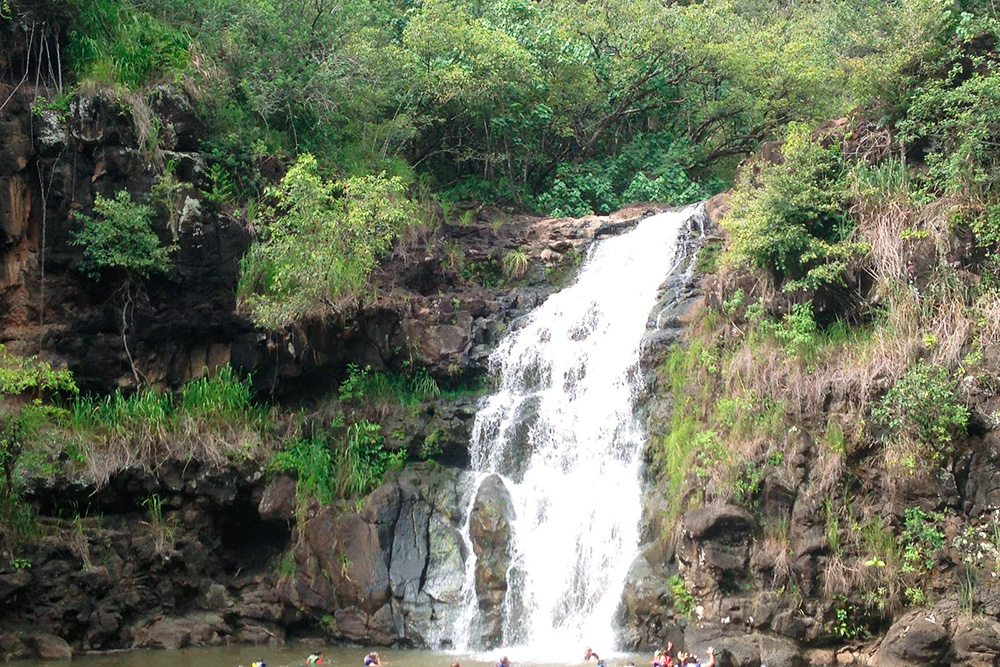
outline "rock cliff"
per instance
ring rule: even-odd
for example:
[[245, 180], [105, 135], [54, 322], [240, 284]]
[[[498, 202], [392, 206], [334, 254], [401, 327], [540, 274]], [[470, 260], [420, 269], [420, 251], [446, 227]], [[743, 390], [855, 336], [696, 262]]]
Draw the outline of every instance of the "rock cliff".
[[[239, 211], [208, 196], [211, 157], [202, 151], [206, 131], [187, 92], [163, 86], [125, 99], [100, 88], [75, 95], [64, 109], [40, 108], [24, 90], [10, 90], [0, 114], [0, 339], [10, 352], [37, 355], [72, 372], [84, 392], [130, 391], [138, 383], [170, 390], [228, 363], [252, 378], [260, 394], [298, 405], [335, 393], [348, 364], [394, 370], [413, 363], [445, 383], [482, 378], [492, 346], [516, 317], [533, 307], [570, 274], [593, 239], [628, 228], [655, 208], [641, 205], [610, 216], [555, 220], [477, 208], [467, 223], [417, 227], [375, 271], [376, 297], [349, 309], [278, 332], [257, 330], [238, 308], [235, 293], [239, 264], [253, 233]], [[476, 577], [482, 600], [497, 602], [506, 589], [503, 541], [509, 536], [509, 498], [484, 486], [474, 504], [473, 541], [467, 546], [459, 536], [459, 521], [469, 502], [463, 471], [434, 464], [413, 464], [355, 506], [322, 506], [298, 496], [294, 479], [273, 474], [262, 459], [241, 462], [170, 461], [153, 471], [136, 466], [116, 471], [101, 485], [64, 461], [49, 462], [23, 480], [23, 498], [37, 514], [38, 536], [0, 560], [0, 656], [66, 656], [73, 652], [137, 647], [172, 648], [233, 642], [270, 643], [297, 635], [410, 646], [447, 646], [454, 640], [443, 631], [461, 610], [464, 564], [470, 549], [480, 557]], [[153, 207], [156, 233], [175, 247], [168, 274], [146, 281], [138, 297], [126, 305], [111, 281], [94, 280], [78, 270], [81, 250], [72, 239], [96, 198], [123, 190]], [[427, 400], [415, 409], [383, 409], [378, 417], [397, 448], [413, 451], [433, 439], [441, 463], [464, 466], [475, 397]], [[528, 259], [523, 278], [509, 280], [500, 269], [504, 254], [516, 248]], [[167, 195], [153, 194], [158, 177], [171, 168], [176, 181]], [[488, 615], [478, 632], [485, 643], [496, 642], [498, 629]], [[270, 160], [259, 167], [272, 180], [281, 174], [281, 164]]]

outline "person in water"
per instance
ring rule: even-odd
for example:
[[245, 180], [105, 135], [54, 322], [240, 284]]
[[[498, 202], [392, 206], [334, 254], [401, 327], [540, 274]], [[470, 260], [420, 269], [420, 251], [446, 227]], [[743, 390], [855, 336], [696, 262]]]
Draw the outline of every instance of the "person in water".
[[258, 660], [251, 663], [251, 667], [266, 667], [266, 663], [262, 660]]
[[511, 664], [507, 656], [503, 656], [500, 661], [496, 664], [496, 667], [510, 667]]
[[316, 651], [311, 654], [306, 660], [307, 664], [313, 665], [311, 664], [323, 665], [324, 661], [322, 651]]
[[682, 666], [689, 665], [693, 667], [716, 667], [716, 661], [714, 647], [709, 647], [706, 652], [708, 659], [706, 662], [702, 663], [695, 654], [679, 651], [677, 655], [677, 665]]
[[585, 647], [585, 654], [583, 658], [584, 661], [589, 661], [592, 657], [597, 663], [597, 667], [606, 667], [605, 663], [599, 656], [596, 652], [592, 651], [591, 647]]
[[381, 667], [382, 665], [378, 652], [372, 652], [365, 656], [364, 661], [364, 667]]
[[674, 646], [672, 642], [668, 642], [666, 648], [658, 651], [654, 656], [652, 663], [652, 667], [673, 667], [674, 664], [673, 651]]

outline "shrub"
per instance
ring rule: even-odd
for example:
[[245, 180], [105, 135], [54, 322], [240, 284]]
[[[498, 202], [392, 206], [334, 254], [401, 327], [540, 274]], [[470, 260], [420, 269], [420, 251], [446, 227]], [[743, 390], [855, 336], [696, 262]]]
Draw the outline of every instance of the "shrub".
[[95, 217], [79, 214], [78, 218], [83, 221], [83, 227], [74, 234], [74, 245], [83, 246], [83, 258], [78, 267], [91, 278], [99, 278], [105, 271], [120, 271], [130, 277], [147, 278], [154, 274], [167, 272], [169, 265], [169, 257], [172, 247], [163, 245], [151, 226], [152, 208], [132, 201], [131, 195], [123, 189], [111, 200], [98, 195], [95, 199], [94, 206]]
[[964, 433], [970, 414], [969, 409], [959, 401], [956, 391], [958, 381], [950, 377], [946, 369], [921, 360], [912, 366], [894, 385], [872, 411], [873, 417], [882, 425], [891, 431], [889, 439], [903, 439], [929, 448], [935, 454], [947, 453], [955, 436]]
[[685, 167], [695, 162], [694, 152], [686, 141], [681, 141], [663, 132], [638, 135], [616, 154], [592, 159], [579, 165], [565, 164], [560, 165], [556, 176], [549, 188], [535, 199], [535, 206], [548, 215], [577, 217], [595, 212], [606, 213], [631, 203], [647, 201], [678, 205], [689, 203], [703, 199], [719, 189], [720, 183], [715, 179], [699, 182], [690, 177]]
[[849, 260], [862, 248], [850, 241], [853, 225], [844, 212], [846, 208], [845, 180], [839, 146], [826, 147], [803, 126], [793, 125], [782, 149], [783, 161], [779, 164], [763, 165], [757, 175], [746, 169], [731, 200], [731, 211], [724, 223], [731, 235], [725, 260], [734, 265], [747, 264], [770, 271], [781, 281], [785, 281], [785, 289], [814, 288], [841, 282]]
[[673, 597], [673, 606], [675, 610], [683, 616], [687, 616], [693, 611], [696, 601], [693, 595], [688, 591], [684, 579], [678, 574], [674, 574], [668, 580], [668, 585]]
[[902, 117], [897, 124], [901, 143], [928, 147], [926, 187], [933, 192], [959, 196], [965, 205], [963, 215], [971, 224], [981, 244], [995, 246], [1000, 240], [1000, 182], [997, 178], [1000, 161], [996, 147], [1000, 134], [1000, 72], [996, 56], [996, 41], [1000, 31], [995, 9], [957, 7], [955, 3], [941, 3], [937, 24], [940, 33], [931, 50], [914, 58], [909, 85], [900, 87], [908, 92], [902, 102]]
[[401, 179], [382, 174], [352, 178], [339, 182], [329, 181], [320, 176], [316, 160], [312, 155], [304, 154], [293, 165], [278, 186], [269, 190], [277, 205], [262, 212], [258, 240], [243, 259], [239, 293], [257, 323], [262, 326], [276, 328], [292, 323], [309, 313], [338, 309], [351, 299], [358, 298], [367, 285], [369, 274], [400, 232], [415, 216]]
[[935, 565], [934, 553], [944, 546], [944, 534], [939, 525], [943, 519], [940, 513], [923, 511], [919, 507], [906, 508], [904, 528], [902, 536], [904, 544], [902, 572], [920, 572], [931, 571]]
[[[273, 469], [294, 472], [297, 476], [299, 493], [316, 498], [323, 503], [328, 503], [338, 498], [346, 498], [367, 494], [381, 482], [387, 470], [400, 467], [405, 460], [406, 454], [405, 450], [390, 452], [384, 449], [384, 439], [381, 433], [381, 425], [362, 420], [346, 428], [339, 441], [331, 438], [331, 434], [320, 434], [297, 440], [288, 448], [274, 456], [271, 465]], [[333, 423], [334, 428], [341, 428], [343, 421]]]
[[528, 256], [523, 250], [517, 249], [513, 249], [504, 254], [502, 262], [504, 274], [509, 278], [520, 278], [524, 277], [528, 270], [529, 264], [529, 260]]
[[74, 394], [78, 391], [72, 372], [68, 370], [53, 369], [50, 363], [40, 360], [33, 356], [27, 357], [8, 352], [5, 346], [0, 343], [0, 395], [19, 395], [28, 393], [37, 398], [40, 394], [60, 391]]
[[332, 452], [326, 439], [321, 436], [296, 440], [289, 447], [275, 455], [271, 464], [274, 469], [295, 472], [297, 476], [297, 489], [300, 494], [314, 497], [324, 503], [328, 503], [334, 498], [334, 462]]
[[428, 373], [425, 368], [420, 368], [410, 375], [385, 371], [374, 371], [370, 366], [360, 367], [355, 364], [348, 364], [348, 376], [341, 385], [338, 392], [338, 398], [342, 401], [388, 401], [406, 405], [411, 405], [420, 401], [435, 398], [441, 395], [441, 390], [437, 383]]

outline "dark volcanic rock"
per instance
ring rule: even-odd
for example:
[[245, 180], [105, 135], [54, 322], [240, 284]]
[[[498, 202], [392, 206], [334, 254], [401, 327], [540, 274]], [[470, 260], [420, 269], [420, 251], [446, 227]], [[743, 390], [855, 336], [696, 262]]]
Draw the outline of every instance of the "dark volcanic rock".
[[895, 622], [889, 630], [878, 652], [877, 663], [880, 667], [910, 667], [914, 665], [925, 667], [936, 667], [951, 664], [949, 658], [950, 641], [947, 628], [936, 620], [935, 616], [924, 610], [918, 610], [905, 615]]
[[748, 535], [753, 530], [754, 522], [752, 515], [741, 507], [730, 505], [723, 505], [695, 509], [685, 514], [683, 520], [684, 525], [691, 537], [698, 541], [718, 541], [723, 543], [738, 544], [743, 543]]
[[297, 502], [297, 485], [295, 480], [283, 475], [278, 475], [266, 487], [258, 507], [261, 518], [268, 521], [275, 520], [290, 521], [294, 519]]
[[993, 619], [981, 616], [958, 618], [955, 623], [953, 640], [955, 665], [970, 667], [991, 667], [1000, 663], [1000, 623]]

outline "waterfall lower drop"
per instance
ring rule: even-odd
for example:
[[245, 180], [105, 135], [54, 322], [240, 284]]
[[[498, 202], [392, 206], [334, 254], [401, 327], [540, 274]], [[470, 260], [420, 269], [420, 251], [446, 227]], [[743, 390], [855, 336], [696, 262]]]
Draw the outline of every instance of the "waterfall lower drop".
[[[631, 562], [637, 552], [641, 511], [641, 457], [644, 434], [634, 406], [639, 384], [640, 345], [661, 283], [678, 266], [682, 236], [700, 209], [690, 208], [651, 216], [626, 233], [594, 244], [574, 283], [549, 298], [503, 339], [490, 360], [499, 388], [481, 403], [472, 433], [471, 454], [478, 485], [492, 473], [499, 474], [510, 495], [515, 516], [511, 526], [512, 552], [503, 607], [502, 647], [518, 647], [518, 656], [563, 661], [589, 645], [603, 651], [614, 649], [614, 616]], [[480, 609], [475, 588], [475, 558], [470, 548], [465, 581], [465, 609], [455, 627], [456, 649], [482, 648], [476, 622]]]

